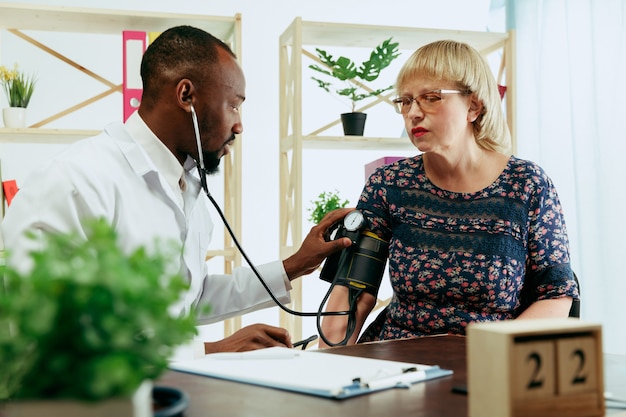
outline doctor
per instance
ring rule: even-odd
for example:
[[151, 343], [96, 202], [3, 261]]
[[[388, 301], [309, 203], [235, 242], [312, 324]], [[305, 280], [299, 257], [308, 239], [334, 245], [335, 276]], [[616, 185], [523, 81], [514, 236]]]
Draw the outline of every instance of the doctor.
[[[84, 221], [102, 216], [114, 226], [124, 250], [130, 251], [140, 246], [150, 247], [157, 242], [177, 242], [183, 250], [179, 259], [172, 259], [172, 264], [189, 280], [190, 288], [180, 307], [180, 313], [187, 313], [194, 304], [210, 304], [210, 315], [198, 317], [198, 324], [210, 323], [274, 304], [249, 268], [238, 268], [230, 275], [209, 274], [204, 256], [208, 248], [213, 227], [209, 212], [209, 202], [202, 188], [196, 161], [209, 173], [217, 172], [221, 157], [228, 154], [230, 145], [243, 130], [240, 108], [245, 99], [245, 79], [235, 56], [228, 46], [208, 33], [192, 27], [180, 26], [165, 31], [147, 48], [141, 63], [143, 94], [140, 108], [124, 123], [109, 124], [100, 135], [76, 143], [33, 173], [24, 183], [7, 212], [2, 225], [6, 248], [11, 254], [10, 263], [21, 269], [29, 268], [29, 253], [37, 242], [25, 237], [27, 230], [36, 233], [77, 231], [84, 234]], [[350, 244], [348, 239], [326, 242], [322, 236], [328, 227], [343, 217], [349, 208], [329, 214], [318, 226], [312, 228], [299, 250], [289, 258], [257, 267], [267, 284], [282, 303], [289, 302], [290, 281], [315, 270], [326, 256]], [[220, 351], [242, 351], [273, 346], [291, 346], [290, 336], [285, 329], [262, 324], [245, 327], [226, 339], [204, 343], [204, 353]], [[198, 126], [199, 137], [194, 132], [194, 122]]]

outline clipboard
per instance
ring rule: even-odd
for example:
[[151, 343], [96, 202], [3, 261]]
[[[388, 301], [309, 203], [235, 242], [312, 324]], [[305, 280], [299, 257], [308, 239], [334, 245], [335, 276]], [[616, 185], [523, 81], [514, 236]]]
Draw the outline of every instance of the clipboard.
[[332, 354], [322, 352], [297, 350], [280, 347], [274, 347], [241, 353], [218, 353], [206, 355], [198, 359], [170, 363], [170, 369], [193, 374], [323, 397], [337, 399], [343, 399], [394, 388], [407, 388], [414, 383], [452, 375], [452, 371], [435, 366]]

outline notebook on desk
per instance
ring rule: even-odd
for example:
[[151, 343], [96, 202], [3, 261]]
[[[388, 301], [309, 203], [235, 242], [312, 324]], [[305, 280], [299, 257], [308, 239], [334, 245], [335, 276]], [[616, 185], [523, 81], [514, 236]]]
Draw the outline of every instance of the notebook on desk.
[[306, 351], [275, 347], [242, 353], [219, 353], [207, 355], [202, 358], [171, 363], [170, 368], [174, 370], [228, 380], [331, 398], [342, 399], [394, 388], [405, 388], [415, 383], [451, 375], [452, 371], [435, 366], [331, 354], [313, 351]]

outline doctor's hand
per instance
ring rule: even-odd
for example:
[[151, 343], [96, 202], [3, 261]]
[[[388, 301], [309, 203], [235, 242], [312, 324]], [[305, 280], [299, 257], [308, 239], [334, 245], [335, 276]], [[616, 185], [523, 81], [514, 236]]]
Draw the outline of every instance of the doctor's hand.
[[344, 218], [346, 214], [354, 210], [354, 208], [344, 208], [331, 211], [316, 226], [312, 227], [298, 251], [282, 262], [288, 277], [291, 280], [310, 273], [317, 269], [326, 257], [351, 245], [350, 239], [346, 237], [336, 240], [326, 241], [324, 237], [327, 233], [328, 229]]
[[220, 352], [241, 352], [276, 346], [292, 348], [290, 335], [286, 329], [262, 324], [254, 324], [242, 328], [230, 336], [217, 342], [204, 342], [205, 354]]

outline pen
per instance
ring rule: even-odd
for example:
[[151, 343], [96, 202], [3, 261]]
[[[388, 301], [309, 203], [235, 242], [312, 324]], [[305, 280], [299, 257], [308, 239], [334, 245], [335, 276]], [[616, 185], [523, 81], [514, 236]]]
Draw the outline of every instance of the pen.
[[394, 387], [409, 387], [411, 383], [422, 379], [426, 376], [426, 371], [418, 371], [414, 367], [410, 371], [401, 373], [394, 375], [385, 376], [381, 378], [377, 378], [367, 381], [361, 381], [361, 383], [371, 389], [376, 389]]
[[453, 386], [452, 387], [452, 392], [455, 393], [468, 395], [467, 386], [465, 385], [455, 385]]

